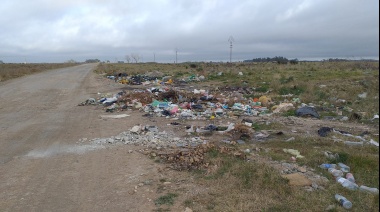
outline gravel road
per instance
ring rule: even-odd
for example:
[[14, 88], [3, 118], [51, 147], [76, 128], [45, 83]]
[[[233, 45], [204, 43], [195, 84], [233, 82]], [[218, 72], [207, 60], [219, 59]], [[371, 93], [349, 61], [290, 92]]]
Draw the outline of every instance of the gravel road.
[[0, 153], [0, 211], [152, 211], [155, 207], [152, 201], [156, 196], [153, 186], [146, 188], [142, 191], [137, 191], [136, 185], [147, 180], [159, 183], [159, 178], [165, 176], [157, 174], [160, 164], [155, 163], [137, 151], [138, 147], [123, 145], [109, 147], [105, 146], [77, 145], [79, 139], [87, 138], [105, 137], [115, 135], [130, 128], [133, 124], [133, 118], [129, 119], [104, 120], [99, 118], [100, 111], [94, 107], [81, 107], [76, 105], [88, 98], [93, 97], [99, 92], [116, 92], [119, 88], [93, 73], [96, 64], [86, 64], [73, 67], [53, 70], [0, 83], [0, 140], [1, 144]]

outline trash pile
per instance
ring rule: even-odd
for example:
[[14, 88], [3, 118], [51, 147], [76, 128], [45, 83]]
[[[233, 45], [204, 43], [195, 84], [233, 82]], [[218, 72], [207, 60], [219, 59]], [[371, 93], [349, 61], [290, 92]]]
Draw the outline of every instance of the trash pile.
[[[309, 117], [317, 119], [321, 118], [317, 111], [335, 112], [338, 116], [323, 116], [324, 119], [345, 121], [352, 120], [361, 120], [363, 114], [357, 113], [347, 106], [338, 106], [346, 103], [346, 101], [341, 99], [330, 99], [335, 104], [330, 104], [325, 102], [319, 106], [310, 103], [308, 104], [302, 103], [301, 99], [292, 95], [281, 95], [283, 100], [276, 103], [265, 93], [256, 92], [256, 88], [252, 87], [238, 86], [232, 86], [216, 87], [210, 90], [188, 86], [183, 86], [183, 83], [194, 81], [203, 81], [207, 79], [202, 75], [200, 76], [194, 74], [186, 76], [181, 79], [166, 75], [159, 71], [152, 71], [144, 74], [129, 75], [125, 73], [120, 73], [112, 75], [108, 75], [107, 78], [121, 84], [136, 85], [142, 85], [142, 87], [127, 91], [122, 91], [117, 94], [111, 95], [105, 95], [99, 94], [100, 98], [90, 98], [78, 105], [101, 105], [105, 106], [107, 112], [112, 112], [129, 109], [136, 109], [141, 110], [152, 115], [170, 117], [201, 119], [210, 119], [223, 117], [238, 116], [244, 115], [249, 116], [255, 116], [284, 113], [288, 111], [294, 111], [294, 115], [300, 117]], [[342, 116], [343, 111], [352, 115], [346, 116]], [[371, 120], [376, 120], [376, 116]]]
[[128, 74], [124, 73], [120, 73], [112, 75], [107, 75], [107, 78], [113, 80], [118, 83], [124, 84], [137, 85], [144, 85], [154, 83], [158, 84], [163, 83], [165, 83], [165, 81], [159, 79], [164, 75], [160, 72], [154, 71], [155, 72], [151, 72], [144, 75], [139, 75], [141, 74], [129, 76]]
[[245, 160], [246, 156], [244, 152], [235, 149], [230, 147], [222, 146], [216, 146], [210, 143], [205, 143], [195, 147], [191, 147], [178, 149], [174, 149], [170, 152], [166, 151], [160, 152], [153, 152], [149, 155], [153, 156], [157, 156], [169, 163], [171, 163], [172, 168], [176, 170], [181, 170], [196, 169], [207, 168], [210, 164], [205, 162], [205, 154], [210, 151], [216, 151], [223, 154], [229, 155]]
[[162, 131], [160, 132], [156, 126], [144, 126], [136, 125], [127, 131], [123, 132], [118, 135], [107, 138], [97, 138], [89, 140], [85, 138], [80, 139], [79, 142], [89, 142], [98, 145], [103, 145], [132, 144], [146, 147], [152, 150], [149, 155], [152, 157], [158, 157], [166, 162], [171, 164], [172, 168], [178, 170], [183, 170], [208, 168], [209, 164], [205, 162], [204, 155], [208, 152], [214, 150], [220, 153], [233, 156], [245, 160], [247, 155], [244, 152], [232, 147], [222, 146], [224, 145], [217, 146], [200, 137], [183, 138], [175, 137], [175, 135]]
[[[143, 146], [150, 148], [158, 149], [165, 148], [174, 148], [187, 146], [189, 147], [193, 146], [197, 146], [201, 144], [207, 143], [207, 140], [202, 139], [199, 137], [183, 138], [175, 137], [175, 135], [162, 131], [160, 132], [156, 126], [143, 126], [137, 125], [126, 131], [125, 131], [115, 136], [111, 136], [110, 138], [97, 138], [89, 140], [89, 142], [99, 145], [116, 144], [131, 144]], [[88, 141], [86, 138], [80, 140], [80, 142]]]
[[[174, 117], [192, 119], [210, 119], [235, 116], [256, 116], [265, 115], [270, 113], [269, 107], [273, 104], [268, 96], [262, 96], [259, 98], [246, 98], [243, 94], [236, 91], [209, 91], [202, 89], [187, 90], [168, 86], [159, 86], [145, 89], [135, 89], [131, 91], [122, 91], [113, 95], [101, 95], [99, 99], [91, 98], [79, 104], [79, 106], [90, 105], [103, 105], [107, 112], [112, 112], [130, 109], [143, 111], [152, 115], [168, 117]], [[271, 108], [276, 113], [294, 109], [293, 103], [286, 103]], [[313, 115], [318, 118], [319, 116], [314, 111]], [[303, 117], [305, 113], [300, 114]]]

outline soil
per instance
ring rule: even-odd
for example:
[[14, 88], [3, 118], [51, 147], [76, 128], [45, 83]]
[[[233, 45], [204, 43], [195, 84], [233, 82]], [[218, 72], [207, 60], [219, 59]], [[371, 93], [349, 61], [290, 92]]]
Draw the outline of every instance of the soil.
[[[173, 170], [161, 163], [157, 163], [145, 154], [144, 147], [132, 145], [99, 145], [83, 142], [87, 140], [114, 136], [139, 124], [158, 126], [163, 131], [185, 137], [185, 124], [176, 126], [168, 125], [172, 120], [159, 117], [143, 117], [140, 111], [127, 111], [128, 117], [118, 119], [102, 118], [107, 113], [99, 106], [78, 106], [78, 104], [101, 93], [114, 94], [127, 87], [92, 73], [97, 64], [87, 64], [74, 67], [58, 69], [19, 78], [0, 83], [0, 140], [1, 144], [0, 155], [0, 211], [151, 211], [170, 206], [165, 205], [161, 206], [155, 204], [155, 200], [169, 193], [180, 193], [170, 211], [186, 211], [183, 202], [190, 197], [207, 192], [207, 188], [196, 184], [190, 174]], [[319, 127], [326, 126], [326, 121], [293, 117], [280, 117], [276, 121], [283, 123], [288, 137], [304, 134], [316, 135]], [[329, 122], [328, 126], [345, 130], [350, 129], [360, 133], [364, 131], [378, 131], [367, 126], [353, 123]], [[273, 117], [261, 118], [257, 117], [255, 121], [272, 122]], [[218, 122], [214, 121], [204, 120], [201, 125]], [[217, 136], [204, 138], [208, 140], [218, 140]], [[200, 121], [190, 121], [186, 124], [200, 124]]]
[[157, 163], [139, 151], [143, 147], [128, 145], [116, 145], [104, 146], [80, 145], [78, 141], [84, 138], [88, 139], [113, 136], [129, 129], [136, 124], [152, 124], [148, 118], [142, 119], [141, 113], [136, 111], [129, 111], [130, 116], [122, 119], [103, 119], [99, 116], [106, 113], [95, 106], [76, 106], [83, 101], [100, 93], [116, 93], [123, 87], [93, 73], [96, 64], [88, 64], [79, 66], [54, 70], [7, 81], [0, 84], [0, 140], [1, 144], [0, 155], [0, 211], [151, 211], [159, 207], [154, 202], [157, 198], [171, 192], [183, 189], [183, 193], [170, 208], [175, 211], [182, 211], [186, 209], [181, 205], [181, 198], [185, 199], [187, 194], [191, 196], [204, 189], [191, 184], [192, 179], [184, 173], [178, 172], [168, 169], [163, 164]]

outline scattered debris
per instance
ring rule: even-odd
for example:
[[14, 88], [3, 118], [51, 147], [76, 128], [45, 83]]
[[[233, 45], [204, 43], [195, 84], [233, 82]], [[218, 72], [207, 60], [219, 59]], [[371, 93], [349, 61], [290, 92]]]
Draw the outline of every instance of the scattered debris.
[[306, 107], [302, 107], [296, 110], [296, 115], [299, 116], [303, 117], [306, 116], [311, 116], [317, 118], [319, 118], [320, 117], [315, 108], [314, 107], [304, 106]]
[[105, 119], [110, 118], [115, 119], [124, 118], [129, 116], [131, 115], [125, 114], [119, 114], [115, 115], [100, 115], [101, 118]]
[[283, 149], [284, 152], [287, 153], [291, 154], [295, 156], [297, 157], [295, 158], [304, 158], [304, 156], [302, 156], [298, 150], [292, 149]]
[[329, 133], [333, 131], [333, 128], [327, 127], [323, 127], [318, 130], [318, 135], [320, 135], [322, 137], [326, 137]]
[[167, 162], [171, 163], [173, 169], [180, 170], [208, 168], [209, 164], [205, 162], [205, 153], [212, 151], [217, 151], [220, 153], [230, 155], [245, 160], [246, 156], [244, 152], [235, 149], [230, 147], [222, 146], [217, 146], [210, 143], [205, 143], [207, 144], [202, 144], [195, 147], [191, 147], [184, 148], [177, 150], [173, 150], [172, 152], [168, 151], [164, 151], [156, 154], [162, 159]]
[[290, 110], [293, 110], [294, 109], [294, 105], [291, 103], [281, 103], [280, 105], [272, 107], [273, 113], [281, 113], [286, 112]]

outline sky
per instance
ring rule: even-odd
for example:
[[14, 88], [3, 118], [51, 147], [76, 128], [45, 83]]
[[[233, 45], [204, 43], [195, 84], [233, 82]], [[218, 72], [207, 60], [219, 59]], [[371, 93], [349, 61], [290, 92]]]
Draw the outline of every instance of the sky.
[[[165, 63], [197, 61], [233, 62], [262, 57], [282, 56], [289, 59], [316, 60], [332, 58], [355, 59], [379, 59], [379, 0], [241, 0], [237, 1], [227, 0], [64, 0], [2, 0], [0, 10], [0, 60], [7, 63], [30, 62], [65, 62], [71, 60], [82, 62], [88, 59], [98, 59], [102, 61], [134, 61], [133, 56], [140, 62], [160, 62]], [[232, 47], [229, 41], [229, 37], [233, 38]]]

